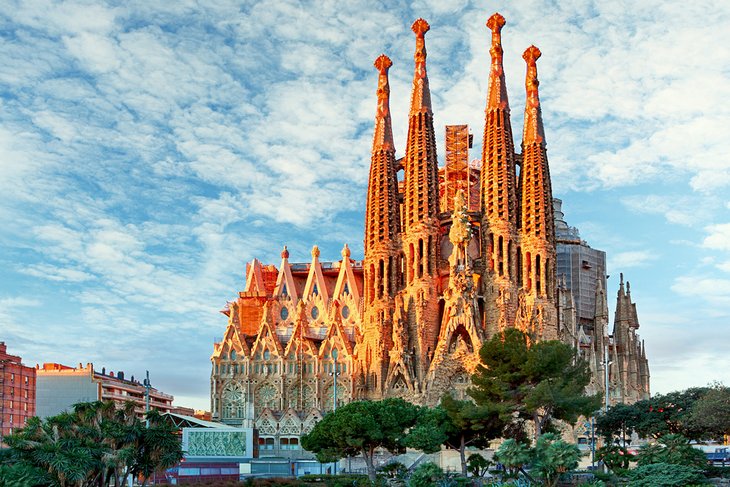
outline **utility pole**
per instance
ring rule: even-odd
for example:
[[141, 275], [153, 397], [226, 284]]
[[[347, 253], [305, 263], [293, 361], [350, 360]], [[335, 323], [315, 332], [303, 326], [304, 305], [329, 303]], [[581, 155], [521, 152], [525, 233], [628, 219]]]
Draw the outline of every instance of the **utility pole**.
[[332, 374], [333, 376], [333, 412], [336, 411], [337, 403], [337, 376], [339, 375], [339, 371], [337, 369], [337, 363], [338, 353], [337, 349], [332, 349], [332, 355], [334, 362], [334, 370]]
[[145, 391], [145, 406], [146, 424], [146, 428], [149, 428], [149, 420], [147, 414], [150, 410], [150, 388], [151, 388], [149, 376], [149, 372], [147, 369], [146, 373], [146, 377], [144, 381]]
[[[605, 405], [604, 412], [608, 413], [607, 412], [609, 407], [609, 398], [610, 394], [609, 383], [609, 366], [614, 362], [609, 360], [609, 350], [608, 339], [604, 344], [604, 358], [603, 362], [604, 368], [605, 390]], [[606, 338], [610, 339], [610, 335]]]
[[[338, 350], [335, 348], [333, 348], [331, 353], [333, 358], [334, 368], [331, 374], [333, 377], [333, 414], [336, 410], [337, 406], [337, 377], [339, 373], [337, 366]], [[337, 472], [337, 462], [335, 462], [333, 472], [336, 476]]]

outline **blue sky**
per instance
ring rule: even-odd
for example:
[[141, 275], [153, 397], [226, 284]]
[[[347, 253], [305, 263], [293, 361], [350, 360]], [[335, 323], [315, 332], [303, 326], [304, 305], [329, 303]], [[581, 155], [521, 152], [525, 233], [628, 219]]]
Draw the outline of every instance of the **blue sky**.
[[630, 280], [651, 365], [653, 392], [666, 392], [718, 380], [730, 385], [730, 196], [730, 49], [730, 3], [719, 1], [555, 1], [472, 2], [440, 0], [407, 2], [337, 1], [191, 2], [57, 2], [27, 0], [0, 4], [0, 240], [0, 338], [27, 363], [87, 363], [141, 377], [148, 368], [155, 387], [175, 395], [179, 404], [209, 409], [209, 357], [227, 322], [218, 311], [244, 287], [245, 263], [255, 257], [278, 265], [281, 246], [288, 244], [292, 261], [308, 261], [312, 243], [320, 245], [323, 260], [336, 260], [344, 242], [362, 257], [362, 229], [377, 80], [372, 63], [382, 51], [391, 57], [391, 104], [398, 155], [403, 153], [413, 60], [412, 20], [423, 16], [433, 27], [427, 35], [428, 65], [441, 158], [444, 124], [468, 123], [475, 136], [474, 158], [479, 155], [489, 64], [487, 18], [497, 10], [508, 19], [502, 35], [514, 134], [521, 134], [525, 67], [520, 53], [532, 43], [544, 53], [537, 66], [555, 197], [561, 197], [566, 218], [592, 246], [608, 252], [610, 301], [613, 306], [620, 271]]

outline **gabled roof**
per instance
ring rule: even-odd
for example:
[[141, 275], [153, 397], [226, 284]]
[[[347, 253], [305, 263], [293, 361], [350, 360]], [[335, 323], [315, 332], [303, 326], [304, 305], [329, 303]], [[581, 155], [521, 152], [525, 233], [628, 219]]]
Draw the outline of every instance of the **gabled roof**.
[[290, 265], [288, 261], [289, 251], [285, 245], [281, 254], [282, 260], [274, 291], [274, 296], [278, 297], [286, 295], [290, 297], [293, 302], [295, 302], [299, 299], [297, 287], [293, 278]]
[[354, 298], [356, 302], [359, 302], [361, 295], [361, 291], [352, 269], [351, 261], [350, 257], [351, 253], [349, 247], [345, 244], [342, 251], [342, 259], [340, 267], [340, 270], [334, 290], [333, 298], [337, 299], [344, 295], [345, 287], [347, 285], [347, 291]]
[[262, 274], [261, 264], [259, 260], [254, 258], [250, 265], [248, 267], [248, 271], [246, 279], [246, 286], [243, 292], [250, 293], [255, 293], [261, 295], [266, 295], [266, 291]]
[[320, 249], [315, 245], [312, 250], [312, 261], [309, 270], [309, 272], [303, 293], [302, 299], [308, 300], [312, 296], [316, 294], [322, 299], [325, 305], [328, 305], [329, 301], [329, 290], [319, 261]]

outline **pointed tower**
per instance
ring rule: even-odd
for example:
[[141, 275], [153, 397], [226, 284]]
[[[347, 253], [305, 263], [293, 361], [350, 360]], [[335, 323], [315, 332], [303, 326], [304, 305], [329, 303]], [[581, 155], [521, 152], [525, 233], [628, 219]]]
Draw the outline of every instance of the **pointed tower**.
[[602, 357], [604, 344], [608, 334], [609, 314], [606, 294], [603, 285], [603, 276], [599, 276], [596, 280], [595, 301], [594, 323], [592, 347], [597, 357]]
[[377, 93], [377, 105], [368, 189], [365, 225], [364, 258], [365, 307], [363, 319], [363, 339], [358, 351], [357, 362], [364, 377], [366, 377], [368, 396], [376, 398], [382, 394], [383, 381], [387, 372], [393, 313], [393, 297], [401, 283], [398, 271], [401, 265], [400, 222], [395, 154], [389, 105], [390, 90], [387, 72], [393, 63], [386, 55], [380, 55], [374, 64], [379, 73]]
[[536, 61], [542, 54], [536, 46], [530, 46], [522, 55], [527, 64], [526, 85], [526, 101], [522, 147], [522, 164], [519, 181], [521, 222], [520, 234], [522, 257], [522, 279], [524, 295], [524, 305], [531, 310], [535, 317], [533, 329], [529, 331], [544, 339], [555, 339], [557, 326], [554, 300], [555, 292], [555, 235], [551, 185], [544, 132], [539, 97]]
[[404, 160], [404, 213], [403, 246], [406, 257], [406, 291], [405, 304], [408, 315], [408, 326], [409, 346], [414, 354], [416, 378], [422, 384], [439, 333], [438, 275], [439, 219], [438, 172], [432, 107], [426, 68], [425, 34], [430, 28], [426, 20], [418, 19], [411, 26], [416, 36], [415, 66], [409, 118], [408, 137]]
[[517, 232], [518, 219], [516, 177], [516, 161], [503, 63], [503, 51], [501, 41], [501, 30], [505, 23], [504, 17], [495, 12], [486, 24], [492, 33], [490, 53], [491, 63], [484, 129], [481, 179], [482, 241], [485, 271], [483, 290], [486, 305], [485, 314], [485, 326], [490, 337], [499, 330], [513, 326], [517, 307], [517, 289], [520, 284], [519, 269], [520, 250]]

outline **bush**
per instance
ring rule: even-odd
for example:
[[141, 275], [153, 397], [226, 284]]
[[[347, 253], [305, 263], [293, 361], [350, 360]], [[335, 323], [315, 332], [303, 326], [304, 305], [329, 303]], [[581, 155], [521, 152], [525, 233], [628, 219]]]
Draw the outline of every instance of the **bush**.
[[637, 467], [629, 472], [629, 487], [686, 487], [692, 485], [699, 485], [706, 484], [706, 480], [701, 469], [693, 466], [664, 463], [655, 463]]
[[409, 487], [431, 487], [444, 478], [444, 472], [439, 466], [432, 462], [427, 462], [418, 466], [411, 475], [409, 482]]
[[407, 474], [407, 469], [403, 463], [399, 462], [391, 462], [381, 467], [377, 470], [379, 474], [381, 474], [389, 479], [403, 479]]
[[702, 469], [706, 468], [707, 462], [706, 455], [702, 451], [691, 446], [686, 438], [680, 435], [664, 435], [660, 440], [658, 444], [649, 445], [642, 447], [637, 456], [637, 462], [639, 466], [644, 466], [659, 463], [678, 465], [693, 466]]
[[[369, 486], [373, 485], [368, 479], [367, 475], [355, 474], [342, 474], [336, 475], [316, 474], [302, 475], [298, 480], [304, 485], [320, 485], [330, 487], [352, 487]], [[380, 476], [374, 485], [379, 486], [386, 485], [385, 480]]]

